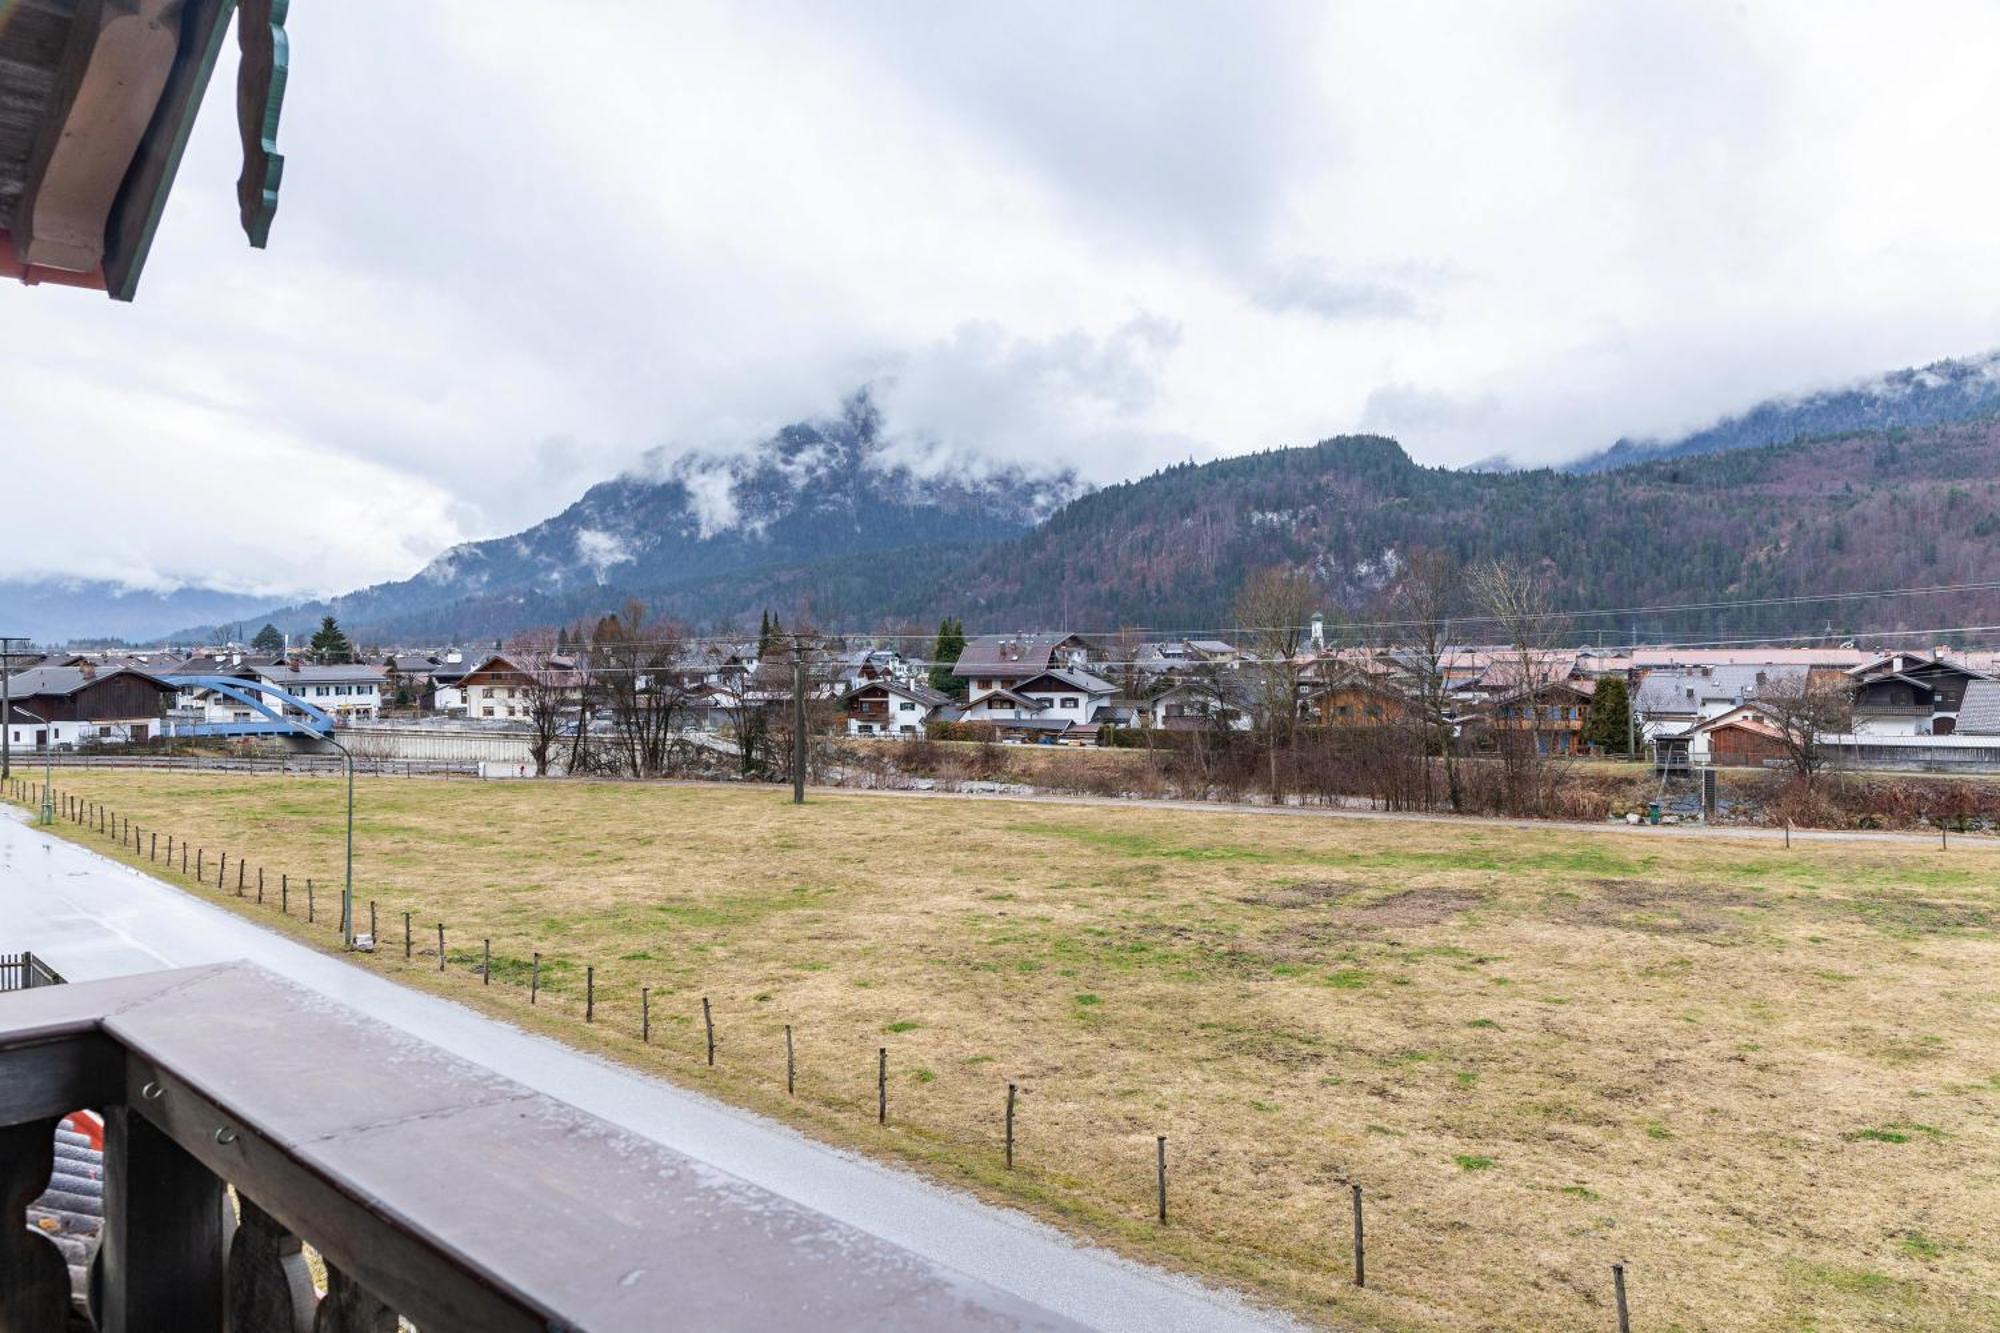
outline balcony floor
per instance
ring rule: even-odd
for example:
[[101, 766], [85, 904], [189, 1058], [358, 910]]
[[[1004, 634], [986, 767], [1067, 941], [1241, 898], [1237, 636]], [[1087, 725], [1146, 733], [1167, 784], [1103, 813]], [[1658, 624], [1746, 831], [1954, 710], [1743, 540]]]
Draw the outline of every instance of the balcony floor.
[[72, 982], [245, 958], [429, 1042], [477, 1059], [499, 1073], [785, 1197], [1091, 1327], [1112, 1330], [1262, 1330], [1295, 1328], [1288, 1320], [1251, 1309], [1231, 1296], [1079, 1243], [1030, 1218], [987, 1205], [911, 1174], [817, 1144], [783, 1125], [521, 1031], [443, 999], [406, 988], [279, 936], [74, 844], [41, 835], [12, 810], [0, 811], [0, 941], [48, 957]]

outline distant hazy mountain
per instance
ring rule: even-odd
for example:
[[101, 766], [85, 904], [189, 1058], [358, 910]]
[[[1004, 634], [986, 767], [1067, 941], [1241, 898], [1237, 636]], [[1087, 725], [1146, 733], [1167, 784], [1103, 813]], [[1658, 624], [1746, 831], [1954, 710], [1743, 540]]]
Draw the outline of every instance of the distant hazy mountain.
[[889, 448], [877, 412], [862, 394], [835, 419], [792, 425], [747, 454], [692, 454], [593, 487], [558, 515], [516, 535], [454, 547], [412, 578], [269, 613], [281, 628], [302, 632], [328, 613], [369, 637], [481, 637], [614, 609], [622, 595], [905, 547], [941, 547], [1016, 537], [1082, 489], [1071, 474], [1037, 478], [1009, 469], [920, 474]]
[[154, 642], [189, 624], [231, 623], [267, 607], [270, 599], [192, 588], [163, 592], [133, 590], [112, 582], [76, 579], [43, 579], [0, 582], [0, 634], [28, 636], [45, 645], [76, 639], [116, 638], [135, 643]]
[[1940, 361], [1920, 369], [1904, 369], [1848, 386], [1790, 398], [1773, 399], [1675, 441], [1622, 439], [1604, 451], [1569, 464], [1566, 470], [1589, 473], [1646, 462], [1865, 431], [1907, 429], [1975, 419], [2000, 413], [2000, 351], [1975, 357]]

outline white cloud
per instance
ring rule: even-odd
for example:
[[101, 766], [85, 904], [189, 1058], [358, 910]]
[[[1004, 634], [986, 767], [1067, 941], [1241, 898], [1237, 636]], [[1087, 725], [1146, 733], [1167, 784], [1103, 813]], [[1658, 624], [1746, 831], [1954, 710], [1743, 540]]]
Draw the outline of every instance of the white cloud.
[[578, 556], [591, 567], [598, 582], [602, 583], [610, 569], [618, 564], [631, 562], [634, 555], [627, 540], [618, 534], [595, 529], [584, 528], [577, 531], [575, 541]]
[[[233, 42], [210, 90], [135, 307], [56, 287], [0, 290], [12, 353], [0, 371], [0, 476], [58, 457], [76, 483], [9, 515], [16, 570], [328, 593], [410, 572], [455, 543], [532, 524], [651, 451], [725, 455], [874, 381], [903, 456], [940, 467], [974, 452], [1005, 462], [1056, 461], [1102, 482], [1178, 460], [1307, 441], [1361, 426], [1394, 431], [1425, 462], [1554, 458], [1693, 427], [1760, 398], [1993, 346], [2000, 290], [1989, 234], [2000, 186], [1979, 169], [2000, 102], [1986, 55], [2000, 43], [2000, 10], [1959, 0], [1908, 16], [1862, 3], [1428, 3], [1332, 8], [1306, 4], [748, 5], [606, 0], [552, 41], [543, 3], [342, 4], [293, 8], [284, 192], [268, 252], [249, 252], [234, 224]], [[703, 490], [709, 520], [734, 521], [728, 485]]]

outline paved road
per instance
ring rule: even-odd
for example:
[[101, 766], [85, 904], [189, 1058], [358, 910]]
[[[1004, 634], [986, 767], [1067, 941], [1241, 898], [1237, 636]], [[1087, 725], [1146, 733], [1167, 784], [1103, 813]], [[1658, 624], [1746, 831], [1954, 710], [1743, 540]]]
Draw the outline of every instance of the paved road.
[[908, 1173], [820, 1145], [783, 1126], [579, 1052], [357, 968], [272, 933], [88, 850], [34, 831], [17, 809], [0, 810], [0, 949], [32, 949], [74, 981], [239, 958], [251, 960], [416, 1036], [480, 1061], [514, 1079], [790, 1199], [1095, 1328], [1150, 1333], [1172, 1330], [1274, 1330], [1298, 1325], [1250, 1308], [1234, 1297], [1080, 1244], [1031, 1219], [939, 1187]]

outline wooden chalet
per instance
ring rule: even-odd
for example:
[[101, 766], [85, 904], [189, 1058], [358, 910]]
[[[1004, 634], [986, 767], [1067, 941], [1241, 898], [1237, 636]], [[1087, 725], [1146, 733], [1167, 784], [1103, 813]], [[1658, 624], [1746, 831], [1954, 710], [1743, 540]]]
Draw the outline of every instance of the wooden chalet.
[[1323, 683], [1306, 685], [1302, 708], [1308, 719], [1319, 726], [1377, 726], [1406, 723], [1419, 716], [1419, 705], [1392, 681], [1380, 673], [1349, 671], [1340, 673]]
[[1486, 724], [1497, 733], [1532, 732], [1539, 753], [1563, 756], [1584, 754], [1583, 732], [1587, 724], [1597, 682], [1588, 678], [1570, 678], [1551, 681], [1532, 690], [1520, 690], [1495, 697], [1485, 716]]
[[848, 734], [859, 736], [922, 736], [928, 721], [942, 710], [953, 711], [954, 699], [922, 682], [882, 678], [865, 681], [847, 693], [841, 701]]
[[1991, 678], [1982, 672], [1939, 656], [1895, 652], [1848, 672], [1856, 685], [1853, 703], [1854, 731], [1865, 734], [1950, 735], [1956, 730], [1961, 703], [1970, 683]]
[[89, 664], [70, 667], [37, 667], [11, 675], [7, 680], [11, 709], [6, 720], [10, 743], [38, 749], [50, 746], [68, 748], [80, 744], [144, 741], [156, 737], [178, 687], [170, 680], [134, 669], [120, 668], [101, 673]]
[[284, 163], [274, 144], [287, 72], [286, 0], [94, 0], [0, 0], [0, 277], [102, 290], [116, 300], [132, 300], [233, 12], [237, 13], [240, 57], [236, 102], [244, 159], [237, 190], [240, 221], [253, 248], [266, 245]]

